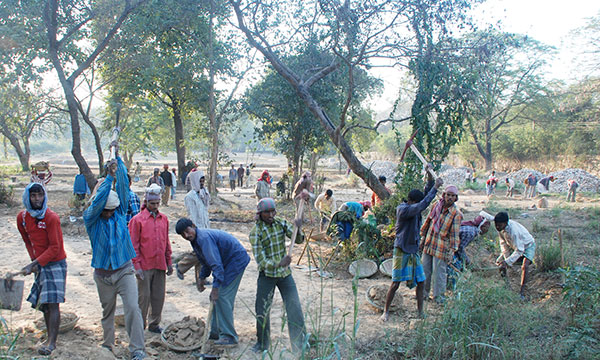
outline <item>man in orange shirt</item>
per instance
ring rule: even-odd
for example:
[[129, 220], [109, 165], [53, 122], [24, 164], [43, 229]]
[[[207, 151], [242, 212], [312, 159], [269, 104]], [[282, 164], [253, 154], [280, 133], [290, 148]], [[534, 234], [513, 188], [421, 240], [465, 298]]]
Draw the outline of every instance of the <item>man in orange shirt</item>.
[[133, 246], [137, 255], [132, 261], [135, 268], [138, 286], [138, 301], [144, 323], [146, 329], [149, 308], [151, 308], [148, 324], [148, 331], [155, 333], [162, 333], [160, 325], [162, 309], [164, 304], [165, 294], [166, 275], [171, 275], [173, 271], [171, 255], [172, 253], [168, 235], [169, 224], [166, 216], [158, 211], [161, 199], [161, 187], [153, 183], [147, 190], [140, 213], [133, 217], [129, 224], [129, 230]]
[[35, 273], [35, 281], [32, 287], [31, 292], [27, 299], [31, 303], [33, 308], [37, 308], [43, 312], [48, 336], [47, 341], [38, 349], [38, 353], [45, 356], [50, 355], [55, 348], [60, 322], [60, 313], [59, 304], [65, 302], [65, 289], [67, 269], [63, 238], [59, 216], [47, 207], [48, 201], [45, 188], [40, 183], [31, 183], [25, 189], [23, 195], [23, 203], [26, 209], [20, 212], [17, 217], [17, 226], [24, 242], [32, 262], [20, 271], [26, 275]]
[[[382, 204], [383, 202], [381, 198], [374, 192], [373, 191], [371, 201], [373, 207], [378, 206]], [[384, 176], [382, 175], [378, 177], [379, 182], [383, 185], [389, 194], [391, 194], [391, 193], [390, 189], [385, 186], [388, 179]]]

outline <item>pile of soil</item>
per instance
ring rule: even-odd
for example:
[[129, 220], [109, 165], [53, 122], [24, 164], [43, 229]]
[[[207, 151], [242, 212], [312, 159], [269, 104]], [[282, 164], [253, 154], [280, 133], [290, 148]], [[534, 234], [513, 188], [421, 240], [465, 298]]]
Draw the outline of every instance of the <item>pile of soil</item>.
[[[367, 296], [371, 304], [380, 310], [384, 309], [387, 293], [389, 289], [389, 285], [385, 285], [375, 285], [368, 289]], [[402, 309], [403, 298], [401, 294], [397, 293], [393, 300], [389, 310], [391, 312], [396, 312]]]
[[189, 348], [201, 343], [205, 327], [205, 322], [201, 319], [190, 316], [183, 317], [183, 319], [168, 326], [163, 333], [163, 337], [169, 345], [182, 348]]

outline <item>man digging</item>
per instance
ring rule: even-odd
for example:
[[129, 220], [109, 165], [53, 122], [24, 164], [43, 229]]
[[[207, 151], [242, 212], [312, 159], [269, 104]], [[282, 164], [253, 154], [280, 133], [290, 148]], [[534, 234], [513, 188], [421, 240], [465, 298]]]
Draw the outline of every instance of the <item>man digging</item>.
[[59, 304], [65, 302], [65, 290], [67, 270], [66, 255], [64, 248], [63, 239], [59, 216], [48, 208], [48, 200], [45, 189], [40, 183], [30, 183], [23, 192], [23, 203], [26, 208], [17, 215], [17, 226], [32, 262], [22, 269], [21, 273], [25, 275], [35, 273], [35, 280], [32, 286], [30, 294], [27, 299], [33, 307], [43, 312], [47, 333], [47, 340], [37, 349], [40, 355], [47, 356], [51, 354], [56, 347], [56, 343], [60, 322], [60, 311]]
[[212, 273], [214, 280], [209, 298], [214, 304], [214, 311], [211, 319], [206, 319], [211, 322], [209, 339], [216, 340], [215, 345], [228, 346], [235, 346], [239, 340], [234, 324], [234, 319], [233, 315], [235, 300], [243, 274], [250, 260], [246, 251], [237, 238], [224, 231], [213, 229], [201, 229], [195, 226], [190, 219], [182, 218], [176, 223], [176, 232], [190, 243], [202, 267], [198, 283], [198, 290], [202, 293], [205, 289], [205, 279]]
[[[129, 348], [131, 359], [136, 360], [145, 358], [144, 327], [141, 313], [138, 303], [138, 292], [132, 260], [136, 255], [131, 240], [126, 221], [127, 204], [129, 193], [127, 170], [121, 158], [109, 161], [107, 176], [99, 186], [91, 203], [84, 213], [84, 222], [92, 247], [92, 264], [99, 297], [103, 310], [102, 320], [103, 334], [103, 341], [102, 346], [112, 351], [115, 341], [115, 330], [114, 317], [117, 294], [121, 296], [124, 309], [125, 325], [130, 341]], [[111, 190], [112, 182], [116, 177], [116, 191]], [[110, 145], [117, 147], [115, 143]]]
[[525, 300], [525, 286], [528, 279], [528, 275], [530, 271], [530, 267], [534, 260], [536, 244], [534, 239], [525, 227], [519, 223], [513, 220], [509, 220], [509, 215], [505, 212], [500, 212], [495, 215], [494, 219], [495, 227], [499, 234], [499, 238], [502, 254], [497, 258], [496, 263], [498, 265], [501, 276], [506, 277], [507, 267], [512, 265], [522, 258], [522, 268], [520, 293], [521, 299]]
[[395, 294], [401, 282], [406, 281], [407, 286], [410, 288], [416, 287], [417, 308], [419, 317], [423, 317], [424, 280], [426, 280], [424, 270], [418, 255], [421, 223], [421, 214], [429, 205], [436, 195], [439, 188], [443, 183], [442, 178], [437, 178], [434, 183], [433, 179], [429, 173], [428, 182], [424, 190], [424, 193], [417, 189], [411, 190], [408, 195], [408, 199], [398, 206], [396, 210], [396, 237], [394, 243], [393, 261], [392, 282], [387, 294], [383, 313], [380, 319], [385, 322], [389, 320], [389, 310]]
[[[249, 237], [254, 257], [258, 265], [259, 274], [257, 284], [257, 291], [255, 307], [257, 326], [257, 342], [251, 350], [258, 352], [262, 352], [268, 349], [270, 344], [270, 311], [275, 287], [278, 288], [284, 303], [287, 316], [289, 334], [293, 351], [297, 353], [301, 352], [306, 333], [304, 319], [296, 285], [290, 270], [291, 257], [286, 252], [285, 236], [292, 238], [293, 226], [283, 219], [276, 217], [275, 201], [271, 198], [265, 198], [260, 200], [257, 206], [256, 222], [250, 233]], [[303, 238], [300, 234], [296, 239], [296, 242], [302, 242]], [[301, 219], [296, 225], [301, 225]]]

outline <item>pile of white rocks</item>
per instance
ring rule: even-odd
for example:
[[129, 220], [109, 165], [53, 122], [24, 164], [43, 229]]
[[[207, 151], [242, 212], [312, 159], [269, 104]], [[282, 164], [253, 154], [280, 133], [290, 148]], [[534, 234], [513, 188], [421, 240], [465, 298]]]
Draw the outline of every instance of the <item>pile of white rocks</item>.
[[445, 167], [447, 168], [442, 167], [443, 170], [438, 174], [444, 181], [444, 185], [449, 185], [464, 186], [468, 174], [470, 169], [466, 167], [460, 167], [456, 168], [450, 167]]
[[[532, 173], [537, 177], [538, 181], [542, 179], [545, 175], [539, 171], [527, 168], [525, 168], [512, 173], [506, 175], [515, 181], [515, 184], [523, 184], [524, 180], [528, 177], [528, 175]], [[504, 182], [504, 178], [500, 178], [501, 182]]]
[[568, 192], [568, 185], [567, 183], [569, 179], [574, 179], [579, 185], [576, 191], [593, 192], [600, 192], [600, 179], [597, 177], [581, 169], [575, 168], [569, 168], [548, 174], [550, 176], [554, 176], [556, 180], [550, 183], [549, 192]]
[[393, 182], [398, 172], [398, 164], [390, 161], [376, 160], [365, 164], [365, 168], [370, 168], [373, 173], [377, 176], [381, 176], [382, 175], [386, 177], [388, 183]]

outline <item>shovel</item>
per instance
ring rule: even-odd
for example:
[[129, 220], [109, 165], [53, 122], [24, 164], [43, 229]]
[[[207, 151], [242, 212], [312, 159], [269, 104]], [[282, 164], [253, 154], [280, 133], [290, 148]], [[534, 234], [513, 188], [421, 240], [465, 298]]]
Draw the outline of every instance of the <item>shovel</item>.
[[17, 311], [21, 310], [24, 287], [24, 280], [13, 280], [13, 277], [17, 275], [24, 275], [22, 271], [12, 274], [8, 273], [6, 278], [0, 278], [0, 309], [5, 309], [10, 310]]
[[214, 305], [214, 301], [210, 301], [207, 319], [205, 325], [204, 333], [202, 339], [202, 345], [200, 350], [200, 354], [197, 354], [199, 360], [204, 360], [219, 359], [219, 356], [215, 355], [207, 354], [206, 352], [208, 340], [211, 328], [212, 317]]

